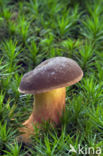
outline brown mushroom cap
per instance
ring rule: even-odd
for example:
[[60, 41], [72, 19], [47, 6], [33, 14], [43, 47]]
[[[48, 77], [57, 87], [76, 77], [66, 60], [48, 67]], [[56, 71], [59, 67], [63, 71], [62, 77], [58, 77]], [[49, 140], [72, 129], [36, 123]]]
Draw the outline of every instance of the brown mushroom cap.
[[66, 87], [74, 84], [81, 80], [83, 73], [81, 69], [77, 63], [73, 60], [69, 58], [63, 57], [56, 57], [47, 60], [43, 62], [39, 65], [33, 70], [25, 74], [24, 75], [22, 79], [20, 84], [19, 91], [22, 93], [31, 94], [35, 94], [49, 91], [50, 90], [59, 88], [64, 87]]

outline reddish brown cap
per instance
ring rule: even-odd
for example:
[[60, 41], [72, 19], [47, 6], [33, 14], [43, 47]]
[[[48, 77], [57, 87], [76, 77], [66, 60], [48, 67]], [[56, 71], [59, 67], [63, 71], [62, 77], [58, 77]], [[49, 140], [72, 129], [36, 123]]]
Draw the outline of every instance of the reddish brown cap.
[[50, 90], [63, 87], [66, 87], [74, 84], [81, 80], [83, 73], [81, 69], [77, 63], [73, 60], [69, 58], [63, 57], [57, 57], [46, 60], [39, 65], [33, 70], [25, 74], [24, 75], [22, 79], [20, 84], [19, 91], [22, 93], [31, 94], [35, 94], [49, 91]]

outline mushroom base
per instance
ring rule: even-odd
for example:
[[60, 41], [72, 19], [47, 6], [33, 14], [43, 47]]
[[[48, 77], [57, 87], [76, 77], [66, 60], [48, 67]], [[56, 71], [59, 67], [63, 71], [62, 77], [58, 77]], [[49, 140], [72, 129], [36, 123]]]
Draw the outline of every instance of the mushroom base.
[[45, 121], [50, 121], [50, 123], [54, 123], [59, 124], [60, 122], [60, 118], [62, 115], [62, 113], [65, 108], [65, 103], [66, 89], [64, 88], [60, 88], [58, 89], [52, 90], [48, 92], [38, 94], [34, 95], [34, 104], [32, 113], [29, 118], [28, 120], [27, 120], [23, 123], [24, 127], [22, 128], [20, 128], [20, 132], [21, 132], [25, 133], [21, 135], [22, 137], [22, 141], [25, 142], [30, 142], [30, 136], [34, 134], [35, 133], [34, 130], [33, 125], [38, 125], [39, 128], [42, 122], [43, 123]]

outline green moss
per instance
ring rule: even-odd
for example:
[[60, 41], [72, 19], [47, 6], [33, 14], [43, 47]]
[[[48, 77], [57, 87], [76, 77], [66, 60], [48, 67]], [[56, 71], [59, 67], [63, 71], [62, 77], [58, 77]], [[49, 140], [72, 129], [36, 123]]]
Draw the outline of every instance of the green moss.
[[[17, 1], [9, 0], [0, 1], [0, 155], [20, 156], [24, 155], [49, 156], [60, 156], [69, 155], [70, 144], [76, 149], [78, 149], [78, 145], [90, 147], [103, 147], [103, 95], [103, 21], [103, 4], [102, 0], [95, 1], [93, 0], [89, 1], [65, 0], [31, 0], [25, 1], [15, 0]], [[66, 111], [63, 115], [60, 126], [53, 128], [48, 123], [44, 124], [44, 131], [40, 130], [36, 135], [32, 137], [32, 144], [30, 145], [19, 144], [16, 139], [19, 134], [18, 129], [22, 122], [28, 118], [32, 110], [33, 97], [29, 95], [22, 95], [17, 91], [23, 74], [29, 71], [44, 60], [56, 56], [65, 56], [76, 60], [83, 70], [84, 72], [84, 78], [77, 84], [67, 88], [66, 107]]]

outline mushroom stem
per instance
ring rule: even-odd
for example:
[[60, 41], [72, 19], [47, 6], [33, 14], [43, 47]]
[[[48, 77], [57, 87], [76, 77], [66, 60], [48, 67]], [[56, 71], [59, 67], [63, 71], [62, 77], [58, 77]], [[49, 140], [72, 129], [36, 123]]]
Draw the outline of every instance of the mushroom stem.
[[24, 133], [22, 136], [22, 138], [24, 142], [28, 142], [30, 138], [30, 135], [34, 133], [33, 125], [41, 123], [44, 121], [49, 121], [53, 123], [59, 124], [60, 118], [64, 109], [65, 109], [65, 103], [66, 89], [64, 88], [60, 88], [58, 89], [52, 90], [47, 92], [34, 95], [34, 102], [32, 114], [30, 115], [29, 119], [24, 122], [23, 125], [26, 127], [21, 128], [20, 131]]
[[65, 101], [66, 89], [64, 88], [60, 88], [58, 89], [52, 90], [44, 93], [36, 94], [35, 97], [33, 111], [33, 116], [34, 120], [35, 120], [40, 123], [43, 121], [47, 121], [49, 120], [57, 124], [59, 123], [60, 117], [61, 116], [65, 105]]

